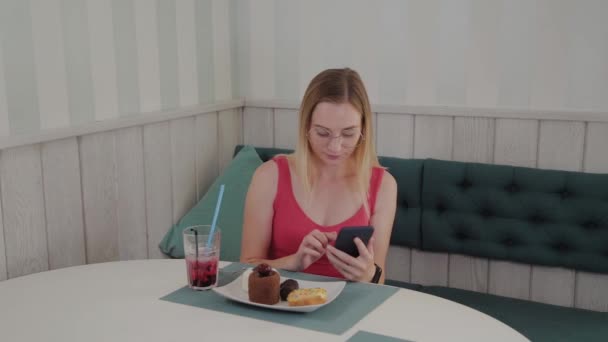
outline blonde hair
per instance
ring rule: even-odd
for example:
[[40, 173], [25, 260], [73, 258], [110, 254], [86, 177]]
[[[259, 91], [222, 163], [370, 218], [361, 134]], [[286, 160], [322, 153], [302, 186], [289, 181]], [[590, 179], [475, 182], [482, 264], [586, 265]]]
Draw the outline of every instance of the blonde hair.
[[369, 216], [370, 210], [368, 205], [370, 178], [373, 166], [379, 166], [374, 144], [373, 123], [373, 117], [366, 89], [358, 73], [350, 68], [341, 69], [326, 69], [314, 77], [306, 89], [299, 112], [299, 130], [298, 139], [295, 151], [291, 157], [295, 165], [295, 173], [302, 182], [308, 199], [314, 185], [314, 166], [311, 161], [313, 154], [308, 137], [314, 110], [319, 103], [326, 102], [337, 104], [348, 103], [354, 107], [361, 115], [361, 123], [362, 135], [360, 142], [353, 152], [355, 179], [353, 186], [363, 201], [364, 206]]

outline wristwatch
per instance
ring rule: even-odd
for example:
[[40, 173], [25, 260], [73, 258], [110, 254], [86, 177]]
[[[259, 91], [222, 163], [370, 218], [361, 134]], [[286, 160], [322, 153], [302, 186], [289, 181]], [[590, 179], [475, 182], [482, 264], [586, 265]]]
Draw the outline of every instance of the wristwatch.
[[379, 281], [382, 273], [382, 268], [376, 264], [374, 264], [375, 266], [375, 272], [373, 277], [370, 282], [372, 283], [376, 283], [376, 285]]

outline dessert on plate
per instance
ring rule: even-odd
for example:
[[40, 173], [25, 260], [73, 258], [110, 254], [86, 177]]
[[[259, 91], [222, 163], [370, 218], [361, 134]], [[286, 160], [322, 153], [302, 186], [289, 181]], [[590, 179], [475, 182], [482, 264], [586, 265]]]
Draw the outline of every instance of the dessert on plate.
[[278, 272], [273, 270], [268, 264], [262, 263], [255, 267], [248, 277], [248, 289], [249, 301], [257, 303], [271, 305], [278, 303], [280, 300], [280, 276]]

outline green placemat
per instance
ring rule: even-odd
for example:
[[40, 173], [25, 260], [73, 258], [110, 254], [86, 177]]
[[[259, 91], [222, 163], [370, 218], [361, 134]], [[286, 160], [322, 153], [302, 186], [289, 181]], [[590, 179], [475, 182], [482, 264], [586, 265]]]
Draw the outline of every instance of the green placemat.
[[[288, 312], [269, 309], [243, 304], [229, 300], [212, 291], [194, 291], [185, 286], [161, 298], [161, 300], [198, 307], [221, 312], [293, 326], [311, 330], [340, 335], [346, 331], [396, 292], [399, 289], [388, 286], [380, 286], [364, 283], [347, 283], [341, 294], [331, 303], [315, 311], [307, 313]], [[220, 270], [220, 286], [226, 284], [235, 279], [242, 273], [243, 264], [234, 263]], [[295, 273], [281, 270], [281, 276], [297, 279], [317, 281], [334, 281], [336, 279], [300, 273]]]
[[411, 342], [411, 341], [393, 337], [388, 336], [369, 332], [365, 331], [359, 331], [346, 341], [351, 342], [367, 342], [371, 341], [378, 342]]

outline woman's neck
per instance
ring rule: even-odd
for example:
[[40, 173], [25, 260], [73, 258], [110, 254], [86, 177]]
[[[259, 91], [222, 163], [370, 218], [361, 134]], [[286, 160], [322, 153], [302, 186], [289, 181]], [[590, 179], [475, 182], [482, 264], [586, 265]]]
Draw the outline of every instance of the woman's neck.
[[319, 182], [324, 183], [338, 180], [342, 180], [351, 176], [352, 176], [352, 170], [349, 166], [353, 163], [350, 159], [338, 165], [327, 165], [321, 162], [318, 158], [313, 158], [314, 168], [314, 173], [313, 177]]

